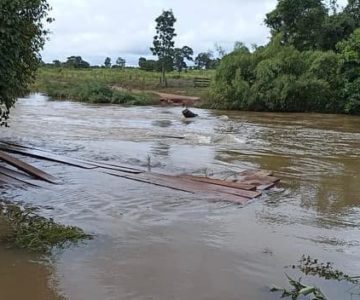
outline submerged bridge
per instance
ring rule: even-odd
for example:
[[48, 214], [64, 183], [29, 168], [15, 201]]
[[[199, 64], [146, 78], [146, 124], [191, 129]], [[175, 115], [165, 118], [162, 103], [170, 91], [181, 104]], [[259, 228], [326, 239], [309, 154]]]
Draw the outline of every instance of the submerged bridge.
[[171, 175], [152, 172], [127, 165], [112, 163], [77, 159], [52, 153], [42, 149], [30, 147], [14, 143], [0, 142], [0, 185], [31, 186], [41, 187], [45, 184], [64, 184], [54, 174], [50, 174], [34, 166], [36, 160], [32, 165], [26, 162], [18, 156], [25, 157], [30, 157], [40, 160], [46, 160], [87, 170], [90, 172], [99, 172], [125, 179], [153, 185], [186, 193], [196, 194], [205, 199], [215, 199], [219, 201], [223, 201], [241, 204], [245, 204], [250, 200], [260, 197], [265, 191], [275, 186], [281, 180], [273, 176], [272, 172], [259, 170], [246, 170], [234, 174], [233, 179], [225, 179], [205, 177], [184, 174], [180, 175]]

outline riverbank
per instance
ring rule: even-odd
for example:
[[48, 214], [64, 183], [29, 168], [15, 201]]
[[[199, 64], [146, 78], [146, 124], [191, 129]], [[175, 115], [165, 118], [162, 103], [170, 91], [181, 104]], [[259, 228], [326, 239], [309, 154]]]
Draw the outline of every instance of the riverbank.
[[202, 100], [208, 97], [208, 87], [196, 87], [194, 81], [200, 76], [208, 79], [212, 78], [214, 71], [194, 70], [179, 75], [176, 71], [168, 74], [168, 88], [162, 87], [159, 82], [159, 74], [155, 72], [148, 72], [136, 69], [77, 69], [55, 68], [40, 68], [37, 73], [36, 80], [31, 87], [32, 92], [42, 92], [55, 99], [71, 99], [84, 102], [95, 103], [103, 103], [133, 105], [153, 105], [160, 104], [163, 97], [160, 93], [175, 94], [184, 97], [195, 97]]

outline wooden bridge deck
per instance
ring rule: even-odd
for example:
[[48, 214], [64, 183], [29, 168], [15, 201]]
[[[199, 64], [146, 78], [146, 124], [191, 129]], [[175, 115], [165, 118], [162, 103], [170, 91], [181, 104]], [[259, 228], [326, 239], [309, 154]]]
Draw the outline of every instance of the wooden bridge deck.
[[188, 175], [169, 175], [150, 172], [137, 168], [131, 166], [77, 159], [59, 155], [46, 151], [40, 149], [27, 147], [17, 144], [1, 142], [0, 145], [0, 159], [3, 163], [0, 167], [0, 184], [4, 184], [24, 186], [28, 185], [37, 186], [42, 186], [41, 182], [45, 182], [53, 184], [62, 184], [59, 180], [53, 176], [5, 152], [9, 152], [42, 160], [47, 160], [80, 168], [103, 173], [121, 178], [154, 185], [187, 193], [196, 194], [204, 198], [209, 198], [236, 203], [244, 204], [250, 200], [260, 197], [263, 191], [273, 187], [280, 179], [273, 176], [271, 172], [256, 170], [247, 170], [235, 174], [236, 179], [228, 180]]

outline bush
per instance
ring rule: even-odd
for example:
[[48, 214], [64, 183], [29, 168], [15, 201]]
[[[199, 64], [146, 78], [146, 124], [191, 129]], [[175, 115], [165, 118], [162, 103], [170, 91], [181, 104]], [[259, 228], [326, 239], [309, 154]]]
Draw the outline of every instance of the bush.
[[86, 81], [86, 82], [75, 84], [56, 82], [45, 82], [45, 90], [48, 96], [59, 99], [72, 99], [84, 102], [95, 103], [100, 103], [132, 105], [147, 105], [154, 104], [154, 99], [149, 94], [139, 93], [133, 93], [115, 90], [104, 84], [97, 82], [90, 82]]
[[85, 239], [89, 239], [92, 237], [86, 234], [79, 228], [71, 226], [67, 226], [56, 223], [53, 219], [47, 219], [36, 214], [34, 208], [24, 208], [17, 205], [6, 202], [0, 202], [0, 222], [2, 229], [0, 233], [0, 241], [5, 243], [11, 247], [15, 247], [37, 252], [49, 252], [54, 246], [63, 247], [68, 243], [72, 243]]
[[[359, 80], [349, 84], [344, 73], [341, 72], [344, 63], [341, 54], [330, 51], [298, 51], [292, 46], [283, 46], [276, 36], [269, 45], [258, 49], [254, 53], [249, 53], [235, 51], [224, 57], [217, 69], [214, 82], [212, 86], [208, 106], [212, 108], [262, 111], [347, 113], [356, 114], [360, 112]], [[349, 48], [342, 45], [349, 53]]]

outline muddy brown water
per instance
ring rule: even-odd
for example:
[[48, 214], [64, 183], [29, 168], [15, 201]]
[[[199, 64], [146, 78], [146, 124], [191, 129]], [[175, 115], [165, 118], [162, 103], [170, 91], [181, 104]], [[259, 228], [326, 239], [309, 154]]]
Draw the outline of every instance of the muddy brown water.
[[[62, 251], [56, 251], [45, 265], [42, 258], [0, 248], [0, 299], [55, 299], [55, 291], [72, 300], [153, 299], [279, 299], [279, 295], [269, 293], [268, 285], [288, 286], [285, 273], [297, 278], [301, 276], [297, 271], [283, 267], [296, 263], [304, 253], [325, 262], [330, 261], [351, 275], [360, 275], [360, 118], [340, 115], [305, 114], [279, 114], [193, 110], [201, 116], [190, 122], [182, 121], [180, 107], [125, 107], [108, 105], [98, 106], [66, 101], [48, 101], [47, 97], [37, 94], [19, 100], [12, 113], [10, 129], [1, 129], [2, 139], [19, 142], [74, 157], [123, 163], [146, 168], [149, 161], [153, 170], [174, 173], [216, 174], [223, 178], [245, 168], [257, 168], [273, 170], [282, 180], [281, 186], [243, 207], [223, 202], [210, 202], [192, 195], [114, 177], [96, 172], [33, 159], [26, 159], [61, 179], [62, 185], [40, 188], [15, 189], [9, 188], [1, 190], [4, 197], [40, 207], [43, 215], [53, 217], [60, 222], [79, 226], [96, 236], [94, 240]], [[318, 285], [330, 299], [359, 299], [346, 283], [329, 282], [313, 277], [304, 277], [304, 282]]]

